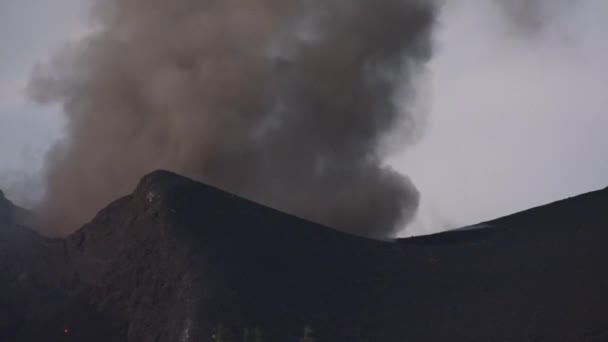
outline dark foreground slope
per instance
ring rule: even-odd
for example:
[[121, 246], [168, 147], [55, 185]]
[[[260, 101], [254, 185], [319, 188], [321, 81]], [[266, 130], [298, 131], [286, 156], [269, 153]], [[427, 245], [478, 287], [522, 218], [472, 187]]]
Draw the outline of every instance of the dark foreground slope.
[[44, 320], [53, 315], [57, 307], [67, 300], [61, 273], [66, 270], [66, 259], [63, 254], [61, 241], [52, 240], [43, 238], [33, 231], [23, 225], [27, 218], [27, 213], [9, 202], [0, 191], [0, 341], [11, 341], [19, 329], [24, 328], [28, 321]]
[[[89, 224], [63, 242], [43, 239], [0, 214], [1, 251], [0, 268], [10, 264], [18, 256], [27, 261], [10, 274], [28, 285], [40, 282], [39, 286], [23, 292], [3, 276], [0, 318], [8, 317], [6, 323], [0, 323], [1, 341], [212, 341], [212, 334], [232, 332], [234, 338], [221, 341], [256, 341], [243, 339], [243, 331], [260, 329], [266, 342], [298, 341], [307, 325], [315, 329], [316, 341], [389, 341], [608, 341], [608, 248], [608, 210], [608, 190], [588, 194], [490, 222], [487, 229], [455, 232], [393, 242], [378, 242], [351, 236], [261, 206], [167, 172], [156, 172], [144, 178], [134, 193], [109, 205]], [[4, 239], [13, 239], [11, 233], [25, 243], [5, 246]], [[25, 269], [31, 276], [17, 275]]]

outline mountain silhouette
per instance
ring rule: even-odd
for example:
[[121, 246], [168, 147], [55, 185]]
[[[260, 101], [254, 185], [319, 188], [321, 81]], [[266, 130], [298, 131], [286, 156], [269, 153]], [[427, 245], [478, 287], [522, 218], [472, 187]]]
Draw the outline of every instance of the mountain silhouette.
[[80, 230], [65, 239], [46, 239], [27, 227], [26, 212], [0, 197], [0, 341], [259, 341], [278, 342], [299, 341], [304, 337], [318, 342], [375, 341], [606, 341], [608, 337], [608, 268], [604, 267], [608, 256], [608, 189], [579, 196], [478, 225], [483, 229], [467, 229], [428, 236], [389, 241], [371, 240], [351, 235], [283, 213], [167, 171], [156, 171], [144, 177], [132, 194], [114, 201]]

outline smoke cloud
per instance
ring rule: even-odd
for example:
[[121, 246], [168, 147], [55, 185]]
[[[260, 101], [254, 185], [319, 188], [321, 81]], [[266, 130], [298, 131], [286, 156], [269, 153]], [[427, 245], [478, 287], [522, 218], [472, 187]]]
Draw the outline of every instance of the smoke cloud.
[[565, 34], [563, 24], [571, 20], [580, 6], [581, 0], [495, 0], [498, 9], [502, 14], [506, 20], [507, 30], [519, 37], [531, 39], [545, 38], [548, 32], [555, 34]]
[[98, 0], [93, 11], [94, 31], [36, 70], [29, 86], [32, 96], [40, 103], [61, 103], [68, 120], [65, 138], [54, 146], [48, 156], [45, 169], [46, 193], [38, 211], [54, 234], [69, 234], [110, 201], [131, 191], [142, 175], [156, 169], [168, 169], [299, 216], [357, 234], [375, 237], [394, 236], [399, 227], [410, 220], [417, 209], [419, 194], [408, 178], [383, 165], [387, 135], [399, 127], [401, 142], [412, 143], [421, 128], [412, 107], [398, 105], [395, 98], [414, 100], [416, 81], [432, 52], [431, 36], [437, 8], [430, 0], [380, 0], [372, 2], [361, 0], [173, 0]]

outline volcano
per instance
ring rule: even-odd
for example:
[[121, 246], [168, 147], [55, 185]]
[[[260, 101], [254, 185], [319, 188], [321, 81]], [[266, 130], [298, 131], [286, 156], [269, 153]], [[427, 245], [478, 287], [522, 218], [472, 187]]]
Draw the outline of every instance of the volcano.
[[375, 241], [347, 234], [294, 217], [166, 171], [156, 171], [144, 177], [132, 194], [114, 201], [87, 224], [66, 239], [45, 239], [29, 227], [28, 213], [0, 195], [0, 341], [167, 341], [266, 341], [270, 342], [305, 341], [331, 342], [362, 341], [608, 341], [608, 247], [608, 190], [593, 192], [481, 224], [484, 229], [468, 229], [394, 241]]

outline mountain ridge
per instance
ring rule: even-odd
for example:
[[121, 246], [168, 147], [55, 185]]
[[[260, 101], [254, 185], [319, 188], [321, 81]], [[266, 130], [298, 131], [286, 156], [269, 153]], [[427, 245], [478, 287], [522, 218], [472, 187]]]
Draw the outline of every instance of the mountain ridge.
[[[49, 240], [31, 235], [26, 244], [52, 246], [36, 255], [25, 256], [31, 263], [23, 268], [35, 270], [46, 283], [41, 292], [48, 294], [38, 314], [25, 313], [20, 321], [0, 328], [6, 341], [211, 341], [219, 326], [237, 333], [258, 327], [264, 333], [265, 341], [297, 341], [307, 325], [315, 329], [318, 341], [443, 341], [447, 339], [474, 341], [569, 341], [577, 339], [592, 341], [603, 338], [608, 326], [608, 297], [602, 292], [608, 284], [608, 273], [602, 263], [608, 256], [606, 249], [608, 214], [604, 209], [608, 196], [606, 189], [568, 199], [488, 222], [488, 229], [452, 232], [392, 241], [376, 241], [348, 234], [286, 214], [166, 171], [157, 171], [143, 177], [133, 193], [111, 203], [92, 220], [65, 240]], [[39, 269], [44, 259], [55, 261], [43, 275]], [[1, 267], [21, 252], [14, 249], [7, 259], [0, 259]], [[16, 228], [15, 224], [0, 225], [0, 233]], [[15, 295], [10, 305], [19, 306], [24, 299]]]

